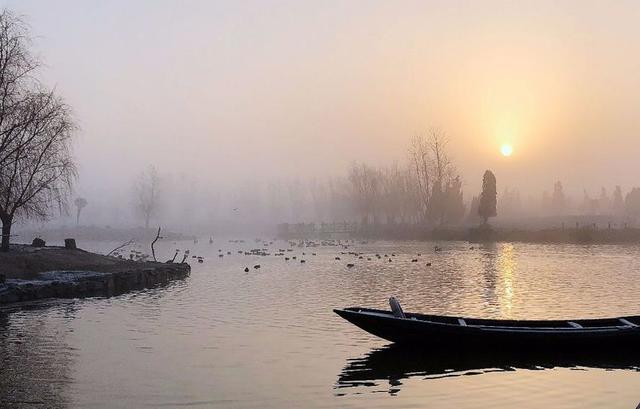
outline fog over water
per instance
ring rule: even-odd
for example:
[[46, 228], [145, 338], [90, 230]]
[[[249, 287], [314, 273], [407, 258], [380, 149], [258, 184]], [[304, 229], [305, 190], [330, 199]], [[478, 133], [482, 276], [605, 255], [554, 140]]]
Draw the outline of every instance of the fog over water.
[[[479, 408], [628, 409], [638, 404], [640, 312], [640, 1], [297, 0], [0, 0], [0, 408], [232, 407], [237, 408]], [[393, 310], [394, 316], [368, 312], [367, 307]], [[391, 297], [396, 297], [409, 314], [402, 316]]]
[[[479, 193], [485, 168], [496, 173], [499, 194], [508, 186], [539, 201], [545, 189], [551, 194], [555, 181], [561, 181], [566, 194], [576, 203], [583, 201], [583, 189], [596, 198], [604, 186], [610, 197], [615, 186], [622, 185], [623, 193], [640, 184], [638, 179], [640, 82], [640, 5], [636, 2], [537, 2], [529, 4], [505, 2], [309, 2], [163, 1], [57, 2], [2, 0], [1, 4], [26, 17], [36, 38], [34, 45], [46, 64], [41, 74], [72, 106], [81, 128], [75, 146], [80, 178], [74, 195], [88, 198], [86, 217], [97, 224], [123, 224], [132, 222], [130, 193], [136, 176], [153, 164], [164, 181], [165, 200], [174, 208], [192, 208], [192, 223], [214, 217], [226, 220], [264, 219], [262, 213], [250, 210], [258, 195], [266, 198], [269, 182], [287, 185], [346, 176], [353, 161], [378, 167], [406, 162], [411, 138], [436, 126], [448, 135], [450, 154], [460, 174], [466, 204]], [[503, 143], [514, 147], [510, 158], [499, 154]], [[290, 214], [281, 220], [298, 221]]]

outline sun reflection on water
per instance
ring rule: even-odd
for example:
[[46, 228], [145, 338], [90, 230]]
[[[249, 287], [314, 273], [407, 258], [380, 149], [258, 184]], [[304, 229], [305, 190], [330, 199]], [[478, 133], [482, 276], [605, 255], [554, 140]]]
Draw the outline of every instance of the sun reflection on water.
[[517, 262], [513, 244], [507, 243], [500, 245], [497, 263], [497, 271], [499, 278], [499, 284], [498, 299], [501, 315], [506, 318], [512, 318], [512, 313], [513, 301], [514, 297], [513, 290], [513, 277], [517, 267]]

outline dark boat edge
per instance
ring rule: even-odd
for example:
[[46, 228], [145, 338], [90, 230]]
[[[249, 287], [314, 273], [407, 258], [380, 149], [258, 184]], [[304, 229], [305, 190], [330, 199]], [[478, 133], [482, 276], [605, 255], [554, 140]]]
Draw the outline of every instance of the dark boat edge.
[[[606, 318], [580, 319], [536, 320], [512, 320], [492, 319], [474, 318], [458, 316], [436, 315], [431, 315], [416, 313], [406, 313], [406, 319], [413, 319], [427, 323], [453, 325], [458, 326], [463, 325], [472, 326], [518, 328], [540, 328], [563, 329], [571, 328], [578, 329], [612, 328], [629, 327], [640, 327], [640, 316], [626, 316]], [[403, 319], [395, 317], [391, 311], [367, 308], [363, 307], [348, 307], [341, 309], [334, 309], [332, 311], [343, 318], [354, 313], [367, 313], [379, 315], [383, 318]]]
[[602, 343], [612, 342], [617, 344], [640, 341], [640, 316], [629, 316], [614, 318], [563, 320], [501, 320], [405, 313], [405, 317], [397, 317], [390, 311], [357, 307], [332, 310], [339, 316], [366, 331], [381, 338], [394, 342], [405, 342], [428, 344], [482, 344], [509, 343], [515, 346], [526, 344], [531, 345], [570, 345]]

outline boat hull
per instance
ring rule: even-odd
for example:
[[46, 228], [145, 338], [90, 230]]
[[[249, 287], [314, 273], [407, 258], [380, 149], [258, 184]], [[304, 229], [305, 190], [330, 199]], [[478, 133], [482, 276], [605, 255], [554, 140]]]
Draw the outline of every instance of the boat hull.
[[[333, 310], [341, 317], [369, 333], [392, 342], [418, 344], [429, 346], [474, 345], [474, 347], [487, 346], [506, 348], [538, 347], [542, 348], [557, 347], [588, 347], [612, 345], [630, 345], [640, 343], [640, 327], [631, 325], [607, 326], [598, 326], [591, 328], [578, 328], [572, 327], [564, 328], [552, 327], [561, 321], [549, 321], [549, 326], [545, 327], [540, 321], [531, 321], [530, 328], [527, 321], [503, 321], [509, 325], [500, 325], [500, 321], [489, 321], [498, 325], [468, 325], [452, 322], [436, 322], [423, 319], [419, 314], [407, 314], [407, 318], [397, 318], [386, 311], [357, 308], [359, 307]], [[450, 321], [457, 318], [443, 317]], [[468, 321], [483, 321], [468, 319]]]

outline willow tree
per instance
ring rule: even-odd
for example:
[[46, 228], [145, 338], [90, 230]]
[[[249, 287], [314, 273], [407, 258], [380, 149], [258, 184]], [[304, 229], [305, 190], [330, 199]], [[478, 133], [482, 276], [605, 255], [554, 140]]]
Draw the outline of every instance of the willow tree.
[[2, 224], [1, 251], [8, 251], [13, 223], [19, 218], [45, 220], [56, 210], [66, 207], [68, 194], [76, 175], [76, 170], [71, 154], [71, 141], [76, 128], [68, 106], [52, 91], [45, 90], [35, 76], [39, 63], [30, 51], [30, 42], [27, 27], [18, 17], [5, 10], [0, 13], [0, 220]]

